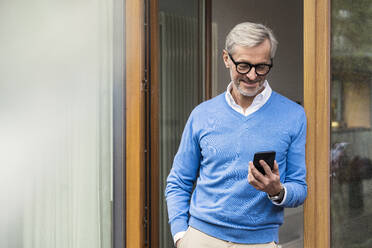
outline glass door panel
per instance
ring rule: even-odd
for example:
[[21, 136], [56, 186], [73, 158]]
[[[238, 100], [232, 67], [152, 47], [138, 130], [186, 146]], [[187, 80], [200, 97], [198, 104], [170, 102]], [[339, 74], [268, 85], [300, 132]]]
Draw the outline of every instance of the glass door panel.
[[372, 247], [372, 197], [372, 146], [371, 111], [372, 103], [371, 99], [372, 91], [372, 46], [371, 42], [372, 18], [372, 2], [360, 0], [353, 1], [339, 0], [332, 0], [331, 11], [331, 38], [331, 155], [330, 174], [331, 180], [331, 247], [341, 248], [346, 247]]
[[112, 194], [112, 117], [113, 53], [112, 48], [113, 38], [113, 1], [48, 1], [36, 0], [31, 2], [16, 0], [0, 2], [0, 111], [1, 115], [0, 128], [0, 199], [1, 203], [0, 220], [0, 247], [15, 248], [110, 248], [112, 241], [112, 219], [111, 214]]
[[173, 238], [170, 232], [168, 221], [167, 207], [164, 195], [166, 183], [166, 179], [172, 166], [173, 159], [178, 148], [184, 126], [193, 108], [203, 100], [203, 56], [201, 27], [203, 24], [199, 15], [202, 11], [200, 9], [200, 2], [196, 0], [189, 1], [177, 0], [167, 1], [163, 0], [159, 0], [159, 60], [159, 145], [159, 163], [160, 167], [159, 204], [159, 247], [165, 248], [169, 248], [173, 247]]

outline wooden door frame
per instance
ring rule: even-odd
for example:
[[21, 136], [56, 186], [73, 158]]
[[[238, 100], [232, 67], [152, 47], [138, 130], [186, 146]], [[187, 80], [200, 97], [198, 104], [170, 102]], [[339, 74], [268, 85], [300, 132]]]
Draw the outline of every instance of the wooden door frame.
[[[150, 222], [150, 232], [148, 236], [151, 243], [151, 248], [159, 248], [159, 215], [160, 211], [159, 208], [160, 194], [164, 193], [159, 191], [160, 180], [159, 149], [160, 144], [159, 139], [159, 116], [156, 114], [152, 114], [150, 119], [151, 125], [151, 130], [157, 130], [157, 132], [151, 134], [151, 141], [149, 145], [151, 146], [150, 153], [151, 164], [150, 179], [151, 183], [149, 188], [150, 196], [149, 198], [151, 205], [148, 218]], [[159, 113], [159, 100], [160, 96], [159, 75], [159, 64], [160, 60], [159, 55], [159, 31], [158, 8], [158, 0], [150, 0], [149, 12], [150, 40], [150, 74], [149, 76], [151, 84], [150, 93], [150, 97], [151, 113]]]
[[[304, 248], [323, 247], [330, 247], [330, 195], [329, 170], [330, 130], [329, 126], [330, 96], [330, 0], [304, 0], [304, 105], [308, 120], [306, 157], [307, 168], [308, 195], [304, 208]], [[126, 22], [125, 26], [126, 38], [126, 181], [126, 247], [135, 248], [145, 247], [144, 241], [145, 235], [144, 223], [145, 211], [145, 168], [144, 164], [145, 150], [144, 140], [145, 136], [145, 102], [143, 85], [145, 56], [144, 40], [145, 42], [144, 23], [144, 0], [126, 0]], [[150, 78], [157, 77], [156, 64], [150, 64], [153, 69]], [[159, 92], [154, 87], [151, 92], [155, 102]], [[151, 44], [151, 51], [151, 56], [159, 56], [153, 53], [156, 49], [157, 44]], [[151, 216], [158, 216], [158, 209], [152, 207]], [[159, 182], [152, 179], [152, 188], [156, 188]], [[151, 196], [158, 197], [159, 192], [152, 192]], [[154, 108], [158, 108], [158, 103], [154, 102]], [[152, 221], [155, 229], [156, 222]], [[158, 142], [155, 138], [151, 142]], [[155, 0], [149, 3], [157, 3]], [[157, 19], [156, 15], [151, 17]]]
[[126, 164], [126, 192], [125, 196], [126, 200], [126, 247], [134, 248], [140, 248], [144, 247], [144, 240], [145, 234], [143, 225], [144, 215], [145, 185], [144, 181], [145, 177], [144, 159], [145, 155], [144, 150], [145, 126], [145, 115], [144, 111], [145, 101], [142, 81], [144, 77], [144, 53], [144, 42], [145, 38], [144, 33], [144, 0], [125, 0], [125, 22], [126, 44], [126, 58], [125, 62], [126, 74], [126, 107], [125, 111], [126, 115]]
[[304, 248], [321, 247], [330, 247], [330, 191], [329, 174], [330, 134], [330, 44], [330, 0], [304, 0], [304, 105], [308, 120], [306, 153], [307, 171], [308, 194], [304, 208]]

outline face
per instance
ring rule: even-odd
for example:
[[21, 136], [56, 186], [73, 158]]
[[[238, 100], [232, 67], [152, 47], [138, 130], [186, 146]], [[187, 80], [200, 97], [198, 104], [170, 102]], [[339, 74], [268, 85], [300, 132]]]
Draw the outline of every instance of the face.
[[[237, 72], [235, 65], [229, 57], [228, 53], [225, 50], [223, 53], [223, 57], [226, 68], [229, 68], [230, 72], [231, 79], [233, 83], [233, 90], [235, 94], [239, 94], [244, 97], [253, 97], [257, 95], [263, 91], [263, 85], [265, 81], [267, 75], [261, 76], [256, 74], [254, 66], [247, 74], [241, 74]], [[265, 40], [265, 41], [257, 46], [253, 47], [247, 47], [235, 45], [231, 54], [235, 62], [247, 62], [251, 64], [271, 64], [270, 55], [270, 44], [269, 40]]]

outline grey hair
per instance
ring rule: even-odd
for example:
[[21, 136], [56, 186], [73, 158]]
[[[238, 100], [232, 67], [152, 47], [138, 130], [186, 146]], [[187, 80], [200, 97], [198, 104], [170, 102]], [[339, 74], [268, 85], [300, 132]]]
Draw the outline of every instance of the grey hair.
[[236, 25], [229, 33], [226, 38], [225, 49], [228, 53], [233, 53], [233, 49], [235, 45], [237, 45], [249, 47], [253, 47], [258, 45], [265, 41], [265, 38], [269, 40], [271, 45], [271, 49], [270, 54], [271, 58], [274, 58], [278, 43], [271, 29], [267, 27], [262, 24], [248, 22], [244, 22]]

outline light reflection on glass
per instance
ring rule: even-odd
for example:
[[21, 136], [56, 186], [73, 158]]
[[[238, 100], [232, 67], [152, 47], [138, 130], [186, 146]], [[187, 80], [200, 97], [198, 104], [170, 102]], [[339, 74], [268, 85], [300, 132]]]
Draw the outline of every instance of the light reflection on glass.
[[372, 50], [370, 30], [372, 30], [372, 1], [355, 0], [357, 1], [332, 0], [332, 38], [331, 61], [332, 80], [331, 91], [331, 210], [331, 246], [339, 248], [346, 247], [354, 247], [363, 248], [372, 247], [372, 228], [370, 224], [372, 220], [372, 144], [371, 115], [372, 103], [371, 99], [372, 91]]
[[96, 248], [111, 247], [111, 214], [110, 210], [111, 192], [111, 111], [112, 57], [110, 32], [112, 28], [111, 1], [45, 1], [39, 0], [31, 1], [16, 0], [0, 2], [0, 159], [0, 248], [52, 248], [56, 247], [71, 248], [85, 247]]

